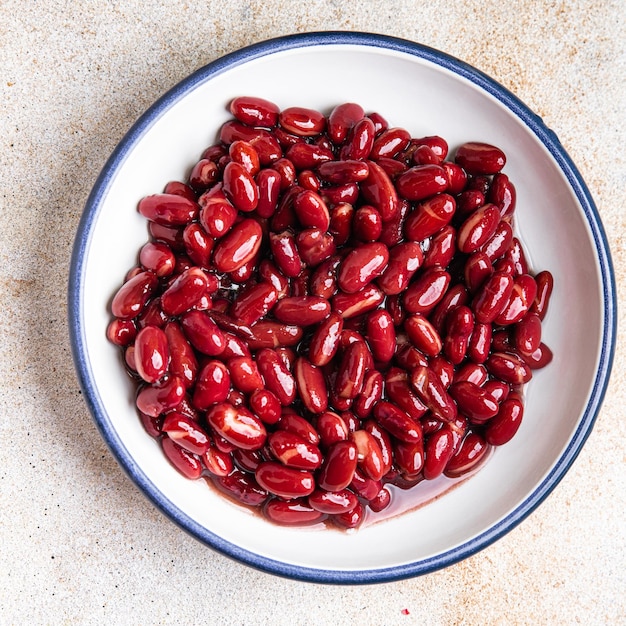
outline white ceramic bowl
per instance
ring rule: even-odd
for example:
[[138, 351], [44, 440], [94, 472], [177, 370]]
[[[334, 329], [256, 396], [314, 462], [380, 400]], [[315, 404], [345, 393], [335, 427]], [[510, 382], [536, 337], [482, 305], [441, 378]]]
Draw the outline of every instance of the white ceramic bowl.
[[[590, 432], [608, 381], [615, 339], [616, 299], [609, 251], [596, 208], [578, 171], [551, 130], [511, 93], [479, 71], [438, 51], [402, 40], [360, 33], [315, 33], [281, 38], [248, 47], [207, 65], [170, 90], [137, 121], [111, 156], [91, 192], [77, 233], [69, 283], [69, 315], [74, 358], [87, 403], [106, 442], [130, 477], [155, 505], [181, 527], [216, 550], [262, 570], [302, 580], [335, 583], [369, 583], [411, 577], [449, 565], [485, 547], [519, 523], [551, 492], [571, 465]], [[406, 127], [414, 136], [440, 134], [453, 146], [476, 139], [500, 146], [508, 156], [505, 171], [516, 184], [518, 195], [517, 227], [535, 270], [550, 269], [556, 284], [543, 335], [555, 354], [553, 363], [534, 377], [528, 387], [525, 419], [515, 439], [495, 452], [479, 473], [425, 506], [355, 532], [277, 527], [218, 495], [202, 481], [187, 481], [170, 466], [157, 445], [143, 430], [133, 405], [133, 387], [120, 364], [118, 349], [108, 343], [104, 333], [110, 318], [108, 303], [147, 237], [146, 223], [135, 208], [140, 197], [160, 191], [168, 180], [183, 179], [204, 148], [216, 140], [217, 129], [228, 118], [227, 103], [238, 95], [257, 95], [282, 106], [307, 106], [328, 112], [336, 104], [350, 100], [384, 115], [393, 125]]]

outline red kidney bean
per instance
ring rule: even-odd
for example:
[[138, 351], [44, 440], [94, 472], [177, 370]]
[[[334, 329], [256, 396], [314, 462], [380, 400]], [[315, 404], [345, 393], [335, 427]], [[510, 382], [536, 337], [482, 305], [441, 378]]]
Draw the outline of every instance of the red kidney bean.
[[514, 186], [506, 174], [500, 172], [494, 175], [489, 188], [488, 197], [488, 201], [499, 207], [502, 218], [510, 217], [514, 213], [516, 205], [516, 191]]
[[276, 424], [279, 420], [281, 416], [281, 405], [279, 399], [269, 390], [259, 388], [252, 392], [249, 399], [249, 408], [260, 418], [263, 423], [270, 425]]
[[448, 180], [445, 170], [439, 165], [432, 164], [413, 166], [405, 172], [399, 175], [395, 182], [397, 191], [400, 196], [412, 202], [420, 201], [445, 191], [448, 186]]
[[184, 334], [193, 347], [200, 352], [209, 356], [218, 356], [224, 351], [226, 344], [226, 339], [223, 333], [213, 320], [210, 315], [203, 311], [191, 310], [181, 316], [180, 321]]
[[156, 223], [168, 226], [179, 226], [184, 225], [191, 221], [197, 216], [199, 208], [197, 203], [183, 196], [175, 194], [154, 194], [143, 198], [139, 202], [138, 207], [139, 213], [147, 219]]
[[335, 383], [335, 391], [339, 397], [348, 398], [354, 398], [361, 392], [365, 376], [367, 363], [371, 357], [367, 345], [363, 342], [358, 341], [348, 345], [344, 352], [341, 362], [337, 371], [337, 377]]
[[314, 110], [302, 107], [290, 107], [279, 112], [278, 117], [278, 122], [283, 129], [295, 135], [305, 137], [309, 137], [317, 135], [323, 132], [326, 127], [326, 120], [323, 114]]
[[396, 348], [396, 332], [390, 314], [383, 309], [368, 313], [367, 318], [366, 335], [373, 355], [375, 360], [382, 362], [387, 362], [391, 360]]
[[282, 192], [288, 189], [294, 184], [297, 175], [295, 166], [288, 158], [282, 158], [284, 159], [279, 159], [272, 164], [272, 169], [276, 171], [280, 176], [280, 188]]
[[221, 183], [219, 183], [204, 194], [199, 199], [200, 207], [199, 220], [201, 225], [208, 234], [217, 239], [226, 234], [234, 224], [237, 218], [237, 210], [227, 198], [223, 192]]
[[354, 509], [358, 504], [358, 500], [356, 495], [348, 489], [344, 489], [337, 491], [325, 491], [317, 488], [308, 498], [308, 504], [317, 511], [330, 515], [336, 515], [344, 513], [348, 513]]
[[255, 361], [250, 356], [234, 357], [228, 361], [228, 369], [230, 373], [230, 378], [234, 387], [245, 394], [250, 394], [263, 386], [263, 379], [262, 379]]
[[327, 207], [321, 196], [315, 192], [308, 190], [303, 190], [295, 196], [293, 203], [293, 207], [299, 222], [305, 228], [316, 228], [324, 231], [328, 230], [330, 223], [330, 215]]
[[340, 257], [336, 256], [332, 256], [319, 264], [310, 277], [310, 291], [312, 295], [329, 299], [333, 295], [337, 292], [336, 277], [336, 271], [341, 261]]
[[278, 206], [281, 178], [279, 173], [274, 169], [268, 168], [260, 171], [256, 176], [256, 182], [258, 189], [258, 200], [256, 208], [256, 212], [259, 217], [265, 218], [269, 218], [273, 216]]
[[326, 161], [320, 164], [317, 168], [317, 172], [322, 180], [332, 185], [344, 185], [350, 183], [358, 183], [368, 178], [369, 174], [369, 166], [367, 162], [359, 160], [344, 160], [342, 161]]
[[274, 264], [273, 262], [267, 259], [264, 259], [259, 263], [258, 272], [259, 279], [272, 285], [277, 292], [277, 298], [279, 299], [288, 295], [290, 290], [290, 284], [286, 276], [283, 275]]
[[424, 450], [424, 442], [422, 438], [417, 442], [413, 443], [409, 443], [402, 441], [396, 441], [393, 445], [393, 454], [395, 463], [402, 473], [407, 476], [415, 476], [421, 472], [423, 468], [425, 459]]
[[228, 121], [220, 128], [220, 139], [224, 144], [228, 145], [237, 140], [242, 140], [251, 144], [257, 151], [261, 165], [267, 165], [273, 163], [282, 156], [282, 151], [279, 142], [266, 130], [259, 128], [251, 128], [235, 121]]
[[326, 187], [322, 189], [322, 196], [328, 205], [336, 207], [336, 206], [344, 203], [352, 205], [351, 204], [357, 201], [359, 193], [359, 186], [355, 183], [348, 183], [346, 184]]
[[294, 377], [287, 369], [276, 352], [272, 349], [264, 348], [257, 353], [256, 358], [258, 368], [265, 382], [266, 386], [279, 400], [283, 406], [288, 406], [293, 402], [296, 396], [296, 383]]
[[456, 196], [457, 210], [458, 215], [467, 217], [485, 204], [485, 195], [481, 191], [474, 189], [467, 189]]
[[454, 440], [452, 432], [449, 428], [444, 427], [439, 430], [428, 437], [425, 442], [424, 450], [425, 457], [422, 472], [426, 480], [432, 480], [443, 474], [448, 463], [454, 452]]
[[419, 420], [428, 410], [425, 404], [415, 395], [411, 389], [407, 372], [398, 368], [389, 368], [385, 378], [385, 389], [387, 397], [400, 409], [407, 414], [414, 420]]
[[123, 284], [113, 298], [111, 305], [112, 314], [116, 317], [122, 319], [131, 319], [137, 317], [144, 308], [150, 297], [158, 285], [158, 280], [155, 274], [149, 271], [138, 273]]
[[419, 366], [413, 370], [410, 377], [411, 385], [422, 402], [438, 417], [444, 421], [448, 422], [454, 420], [457, 414], [457, 409], [456, 405], [433, 370], [427, 367]]
[[326, 383], [322, 371], [304, 357], [300, 357], [296, 361], [294, 369], [294, 374], [299, 396], [304, 406], [310, 413], [317, 414], [326, 411], [328, 404], [328, 395]]
[[505, 273], [497, 271], [489, 277], [478, 291], [472, 301], [471, 307], [478, 322], [488, 324], [492, 323], [505, 308], [513, 291], [514, 281], [510, 275]]
[[339, 293], [332, 297], [331, 302], [332, 310], [340, 315], [344, 320], [350, 318], [355, 317], [375, 309], [381, 304], [384, 299], [384, 294], [377, 288], [370, 285], [355, 293]]
[[349, 433], [348, 427], [342, 417], [333, 411], [325, 411], [316, 418], [316, 428], [319, 435], [319, 442], [321, 447], [326, 448], [339, 441], [344, 441], [348, 439]]
[[541, 337], [542, 331], [541, 324], [541, 320], [537, 314], [529, 312], [518, 322], [513, 327], [513, 343], [518, 352], [525, 354], [531, 354], [538, 349], [541, 342]]
[[514, 271], [514, 275], [519, 275], [528, 274], [528, 264], [521, 243], [518, 238], [514, 237], [511, 244], [505, 254], [505, 258], [513, 263]]
[[174, 271], [175, 265], [175, 256], [171, 248], [167, 244], [158, 242], [148, 242], [140, 249], [139, 258], [140, 263], [144, 269], [151, 271], [158, 277], [162, 277], [170, 275]]
[[370, 118], [364, 117], [356, 122], [353, 126], [349, 135], [340, 152], [340, 160], [362, 160], [367, 159], [371, 151], [375, 138], [375, 128], [374, 124]]
[[218, 242], [214, 249], [213, 260], [216, 269], [220, 272], [232, 272], [240, 268], [253, 258], [260, 248], [262, 236], [262, 232], [261, 227], [255, 219], [244, 219], [233, 227], [231, 231]]
[[521, 356], [530, 368], [531, 370], [540, 369], [548, 365], [553, 360], [553, 353], [547, 345], [541, 342], [537, 348], [531, 353], [523, 353]]
[[373, 480], [369, 477], [366, 474], [358, 464], [353, 477], [353, 478], [350, 484], [350, 489], [356, 493], [356, 495], [366, 501], [368, 501], [376, 496], [382, 487], [382, 481], [378, 480]]
[[311, 228], [299, 232], [296, 238], [296, 243], [298, 252], [301, 259], [309, 268], [314, 268], [330, 258], [336, 251], [336, 245], [333, 236], [329, 233], [317, 228]]
[[250, 325], [267, 315], [278, 299], [278, 292], [272, 285], [266, 282], [262, 282], [250, 286], [241, 291], [237, 296], [234, 301], [231, 308], [231, 315], [246, 325]]
[[414, 165], [440, 164], [441, 162], [435, 153], [429, 146], [425, 145], [417, 145], [413, 151], [411, 159]]
[[293, 234], [287, 230], [280, 233], [270, 233], [269, 238], [270, 249], [277, 267], [284, 275], [290, 278], [298, 276], [302, 270], [302, 264]]
[[372, 161], [368, 161], [369, 171], [367, 178], [360, 182], [360, 190], [363, 197], [366, 202], [376, 208], [384, 222], [392, 219], [398, 210], [399, 202], [397, 193], [393, 183], [384, 170], [376, 163]]
[[498, 411], [498, 405], [488, 391], [486, 391], [478, 385], [469, 381], [455, 382], [449, 389], [449, 392], [456, 402], [460, 411], [470, 418], [474, 423], [482, 423], [495, 416]]
[[404, 237], [404, 226], [407, 215], [410, 209], [410, 204], [405, 200], [402, 199], [398, 201], [398, 208], [394, 216], [388, 220], [383, 222], [383, 226], [379, 240], [382, 243], [391, 248], [402, 241]]
[[506, 158], [503, 152], [499, 148], [485, 143], [477, 142], [467, 142], [459, 147], [456, 152], [455, 162], [463, 168], [469, 175], [491, 175], [500, 172], [506, 163]]
[[176, 376], [169, 376], [158, 382], [144, 387], [139, 390], [136, 400], [136, 405], [139, 411], [151, 417], [155, 418], [164, 413], [177, 407], [182, 401], [186, 390], [182, 380]]
[[448, 194], [441, 193], [425, 200], [417, 205], [413, 212], [408, 215], [405, 224], [405, 234], [407, 238], [416, 241], [421, 241], [431, 236], [439, 231], [443, 228], [451, 221], [455, 211], [456, 205], [454, 198]]
[[407, 147], [411, 138], [409, 132], [402, 128], [391, 128], [385, 130], [378, 135], [373, 144], [369, 157], [373, 160], [377, 160], [382, 157], [393, 158]]
[[521, 425], [524, 411], [524, 406], [521, 397], [516, 393], [512, 393], [501, 403], [497, 415], [486, 424], [484, 432], [486, 443], [496, 446], [503, 445], [512, 439]]
[[107, 325], [107, 339], [112, 343], [121, 347], [126, 347], [133, 343], [137, 334], [137, 329], [133, 320], [124, 320], [115, 318]]
[[375, 208], [368, 205], [365, 205], [356, 210], [353, 220], [353, 234], [356, 239], [363, 242], [373, 242], [377, 241], [382, 233], [383, 223], [380, 214]]
[[329, 315], [331, 307], [329, 301], [322, 297], [306, 296], [296, 296], [281, 298], [271, 311], [276, 319], [286, 324], [296, 324], [300, 326], [308, 326], [316, 324], [322, 321]]
[[507, 222], [502, 220], [498, 225], [492, 237], [483, 245], [482, 249], [488, 258], [492, 261], [502, 256], [511, 245], [513, 238], [513, 232], [512, 228]]
[[234, 468], [232, 472], [225, 476], [212, 476], [211, 480], [218, 490], [238, 502], [254, 507], [260, 506], [267, 501], [269, 495], [267, 491], [259, 486], [253, 475]]
[[356, 396], [352, 405], [352, 410], [358, 418], [363, 419], [370, 415], [374, 407], [382, 398], [384, 387], [384, 378], [381, 372], [373, 370], [366, 373], [361, 392]]
[[198, 161], [193, 167], [189, 175], [189, 185], [196, 190], [202, 190], [207, 188], [214, 184], [217, 181], [219, 174], [218, 166], [211, 160], [204, 158]]
[[532, 305], [535, 299], [537, 291], [537, 286], [533, 277], [527, 274], [523, 274], [515, 277], [512, 292], [506, 305], [499, 315], [494, 320], [496, 324], [504, 326], [514, 324], [518, 322], [525, 316]]
[[427, 269], [416, 279], [410, 284], [405, 293], [403, 299], [404, 307], [408, 313], [429, 313], [440, 302], [446, 293], [451, 280], [451, 275], [446, 271], [437, 267]]
[[341, 332], [343, 329], [343, 319], [336, 313], [330, 313], [328, 317], [322, 321], [312, 336], [309, 349], [309, 358], [312, 364], [319, 366], [327, 365], [331, 361], [335, 355], [339, 346], [339, 340]]
[[359, 501], [356, 506], [352, 510], [347, 513], [338, 514], [333, 516], [332, 521], [339, 526], [344, 528], [351, 529], [358, 527], [363, 522], [365, 515], [364, 508]]
[[161, 308], [167, 315], [176, 316], [181, 314], [195, 306], [206, 292], [209, 285], [209, 281], [206, 274], [201, 268], [196, 267], [192, 267], [179, 274], [161, 296]]
[[443, 342], [443, 348], [446, 358], [454, 365], [459, 365], [465, 358], [472, 333], [474, 329], [474, 317], [469, 307], [462, 305], [450, 311], [446, 319], [447, 333]]
[[348, 487], [352, 481], [357, 466], [358, 456], [356, 445], [350, 441], [338, 441], [330, 446], [327, 451], [324, 464], [319, 471], [317, 481], [318, 486], [323, 490], [335, 492], [340, 491]]
[[168, 437], [161, 438], [161, 446], [165, 456], [174, 468], [179, 471], [182, 475], [191, 480], [195, 480], [200, 478], [203, 469], [201, 461], [199, 457], [188, 450], [181, 446], [172, 439]]
[[407, 318], [404, 322], [404, 328], [412, 344], [421, 352], [427, 356], [434, 356], [440, 352], [442, 348], [442, 342], [440, 337], [436, 330], [426, 317], [420, 314], [416, 314]]
[[279, 109], [277, 105], [267, 100], [257, 97], [241, 96], [232, 100], [229, 106], [230, 111], [235, 118], [240, 122], [249, 126], [257, 126], [269, 128], [276, 126], [278, 119]]
[[185, 244], [185, 249], [188, 256], [193, 263], [203, 268], [209, 266], [209, 262], [214, 244], [214, 239], [204, 230], [200, 224], [193, 222], [185, 227], [183, 234], [183, 240]]
[[245, 169], [247, 173], [254, 177], [260, 170], [260, 162], [258, 153], [252, 145], [243, 141], [234, 141], [229, 147], [229, 155], [233, 162], [240, 164]]
[[498, 208], [492, 204], [488, 204], [481, 207], [469, 215], [459, 228], [457, 235], [457, 245], [460, 251], [467, 254], [474, 252], [488, 242], [495, 233], [500, 221], [500, 213]]
[[481, 435], [475, 432], [469, 432], [463, 440], [460, 448], [449, 461], [444, 472], [445, 475], [451, 478], [459, 477], [471, 471], [477, 467], [484, 458], [490, 447]]
[[475, 293], [493, 273], [493, 267], [490, 259], [486, 252], [482, 251], [475, 251], [467, 260], [464, 267], [464, 278], [465, 284], [471, 293]]
[[447, 180], [447, 191], [452, 195], [456, 195], [462, 193], [467, 183], [467, 174], [462, 168], [455, 163], [448, 161], [444, 161], [442, 164]]
[[[188, 185], [180, 181], [170, 181], [165, 185], [164, 189], [164, 193], [169, 194], [180, 195], [192, 201], [195, 201], [196, 195], [193, 189]], [[209, 158], [203, 154], [202, 158]]]
[[230, 390], [231, 380], [229, 369], [221, 361], [215, 360], [210, 360], [203, 365], [198, 374], [196, 383], [193, 392], [193, 406], [199, 410], [205, 411], [213, 405], [224, 401], [228, 398]]
[[523, 384], [529, 381], [532, 376], [531, 369], [521, 357], [512, 353], [492, 352], [485, 363], [486, 368], [492, 376], [512, 385], [516, 385]]
[[249, 349], [254, 351], [266, 348], [274, 348], [297, 345], [303, 337], [303, 330], [300, 326], [285, 324], [273, 321], [259, 321], [252, 326], [252, 334], [247, 340]]
[[445, 390], [451, 385], [454, 378], [455, 370], [455, 366], [442, 355], [439, 354], [429, 360], [425, 367], [429, 367], [439, 380]]
[[331, 141], [337, 145], [341, 145], [346, 139], [353, 126], [364, 117], [364, 110], [360, 105], [353, 103], [344, 103], [334, 107], [329, 116], [327, 122], [327, 133]]
[[393, 247], [389, 252], [389, 260], [387, 266], [383, 271], [376, 281], [378, 285], [386, 295], [397, 295], [404, 291], [407, 287], [412, 277], [422, 264], [423, 260], [423, 255], [419, 244], [415, 242], [404, 242]]
[[319, 468], [322, 462], [322, 456], [318, 447], [294, 433], [284, 430], [276, 430], [268, 436], [268, 447], [275, 459], [287, 467], [303, 470], [313, 471]]
[[489, 393], [494, 399], [497, 403], [501, 404], [508, 396], [510, 391], [510, 388], [508, 384], [501, 381], [495, 379], [491, 379], [483, 384], [483, 389]]
[[492, 332], [492, 328], [491, 324], [485, 324], [478, 322], [476, 322], [472, 331], [467, 348], [467, 355], [470, 360], [475, 363], [480, 364], [484, 363], [488, 357], [491, 344]]
[[159, 328], [152, 326], [147, 326], [138, 332], [135, 341], [135, 364], [136, 370], [143, 380], [149, 383], [153, 383], [159, 380], [168, 372], [169, 362], [169, 347], [167, 337], [164, 331]]
[[267, 519], [276, 524], [286, 526], [301, 526], [314, 525], [323, 521], [327, 518], [326, 514], [316, 509], [309, 505], [306, 498], [297, 498], [286, 501], [276, 498], [267, 501], [263, 509], [263, 514]]
[[267, 431], [261, 420], [243, 407], [235, 407], [227, 402], [220, 402], [210, 408], [206, 416], [207, 422], [219, 435], [239, 448], [246, 450], [258, 450], [264, 446], [267, 435]]
[[199, 455], [203, 455], [210, 447], [210, 440], [206, 432], [192, 419], [180, 413], [174, 411], [167, 414], [162, 426], [162, 432], [166, 433], [170, 439], [189, 452]]
[[307, 189], [312, 191], [319, 192], [321, 186], [321, 182], [318, 176], [311, 169], [306, 169], [299, 172], [297, 178], [297, 182], [300, 187]]
[[[357, 451], [358, 465], [363, 471], [372, 481], [379, 481], [383, 477], [385, 468], [381, 449], [377, 441], [370, 432], [360, 429], [350, 434], [350, 440], [355, 444]], [[378, 487], [376, 493], [381, 489]]]
[[553, 289], [554, 280], [552, 274], [548, 271], [542, 271], [535, 276], [535, 280], [537, 287], [537, 294], [530, 310], [538, 315], [541, 321], [543, 320], [547, 312], [550, 299]]
[[225, 477], [229, 475], [233, 470], [234, 466], [233, 461], [231, 456], [219, 450], [215, 446], [211, 445], [202, 456], [202, 461], [207, 470], [214, 476]]
[[434, 266], [447, 267], [452, 261], [457, 251], [455, 242], [456, 240], [456, 230], [450, 225], [446, 226], [433, 236], [430, 241], [430, 246], [424, 257], [423, 267], [425, 268]]
[[416, 443], [422, 440], [422, 432], [420, 424], [406, 413], [397, 407], [396, 405], [386, 401], [381, 401], [374, 407], [374, 416], [379, 425], [399, 440], [409, 443]]

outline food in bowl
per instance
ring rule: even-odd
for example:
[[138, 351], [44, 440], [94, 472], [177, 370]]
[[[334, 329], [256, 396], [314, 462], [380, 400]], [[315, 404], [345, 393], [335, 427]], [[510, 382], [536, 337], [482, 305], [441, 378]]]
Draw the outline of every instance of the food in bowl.
[[150, 237], [112, 302], [108, 339], [123, 349], [125, 365], [138, 384], [136, 404], [146, 431], [158, 440], [169, 462], [188, 479], [204, 479], [240, 503], [258, 508], [274, 523], [294, 525], [328, 522], [351, 529], [387, 510], [397, 490], [419, 490], [423, 483], [443, 475], [456, 480], [477, 470], [492, 448], [511, 441], [524, 417], [523, 387], [553, 356], [541, 339], [541, 322], [547, 311], [553, 280], [549, 271], [532, 273], [513, 227], [516, 197], [514, 184], [503, 171], [507, 155], [493, 145], [469, 140], [456, 148], [450, 160], [446, 139], [435, 135], [417, 138], [354, 103], [339, 104], [328, 115], [302, 106], [284, 109], [257, 97], [237, 97], [229, 105], [234, 118], [221, 126], [218, 143], [206, 148], [185, 182], [174, 181], [139, 202], [138, 211], [148, 220]]

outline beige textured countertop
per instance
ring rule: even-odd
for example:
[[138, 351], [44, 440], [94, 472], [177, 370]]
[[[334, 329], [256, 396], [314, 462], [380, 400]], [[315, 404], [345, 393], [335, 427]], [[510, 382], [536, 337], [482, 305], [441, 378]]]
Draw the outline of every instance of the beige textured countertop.
[[492, 75], [534, 109], [558, 135], [591, 189], [612, 245], [622, 315], [626, 307], [626, 158], [626, 3], [616, 0], [496, 2], [314, 0], [298, 4], [274, 0], [188, 3], [171, 1], [35, 2], [4, 0], [0, 6], [0, 254], [2, 259], [0, 341], [0, 624], [154, 624], [158, 623], [259, 624], [626, 624], [626, 420], [624, 327], [620, 332], [613, 377], [593, 433], [568, 475], [539, 509], [507, 536], [472, 558], [437, 573], [398, 583], [359, 587], [327, 587], [279, 579], [237, 564], [205, 548], [158, 513], [124, 475], [100, 437], [82, 400], [70, 355], [66, 317], [66, 285], [73, 238], [85, 200], [100, 168], [132, 122], [162, 93], [197, 68], [244, 45], [292, 32], [338, 29], [370, 31], [404, 37], [445, 51]]

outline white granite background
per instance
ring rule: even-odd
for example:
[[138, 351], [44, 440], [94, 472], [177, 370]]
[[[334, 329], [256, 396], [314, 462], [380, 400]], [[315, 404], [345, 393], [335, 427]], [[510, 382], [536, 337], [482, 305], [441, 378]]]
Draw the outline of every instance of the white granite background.
[[588, 183], [607, 230], [618, 280], [621, 317], [626, 306], [626, 182], [624, 153], [626, 101], [626, 5], [620, 0], [518, 1], [382, 1], [312, 0], [301, 4], [273, 0], [216, 2], [133, 1], [4, 0], [0, 6], [0, 295], [0, 623], [5, 624], [424, 624], [614, 624], [626, 622], [626, 462], [625, 357], [623, 323], [611, 384], [592, 436], [561, 485], [531, 517], [493, 546], [446, 570], [408, 581], [366, 587], [327, 587], [284, 580], [249, 569], [210, 551], [172, 525], [147, 502], [120, 469], [101, 440], [80, 395], [69, 351], [66, 316], [66, 285], [72, 242], [82, 208], [99, 169], [132, 122], [163, 92], [197, 68], [241, 46], [283, 34], [315, 30], [362, 30], [399, 36], [441, 49], [487, 72], [517, 94], [556, 131]]

